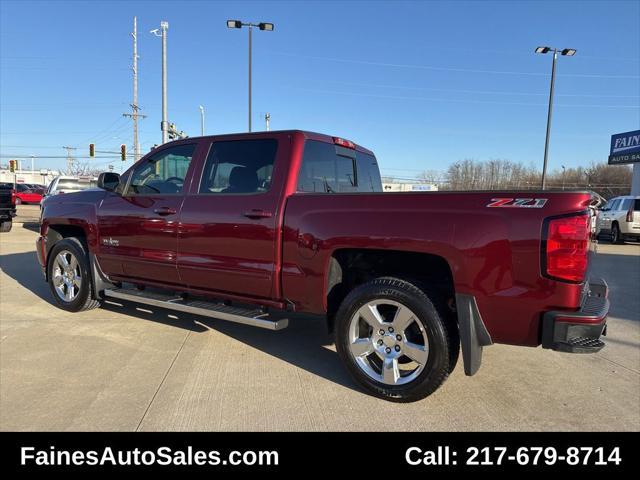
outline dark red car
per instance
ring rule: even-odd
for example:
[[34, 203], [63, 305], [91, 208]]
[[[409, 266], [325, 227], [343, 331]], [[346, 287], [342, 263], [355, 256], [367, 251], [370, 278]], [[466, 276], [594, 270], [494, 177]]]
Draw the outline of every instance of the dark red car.
[[15, 202], [17, 205], [22, 204], [40, 204], [44, 194], [44, 189], [38, 188], [28, 185], [17, 183], [15, 186]]
[[454, 368], [461, 348], [465, 373], [472, 376], [480, 366], [483, 347], [496, 343], [548, 348], [566, 352], [595, 352], [601, 349], [609, 306], [606, 283], [589, 277], [591, 193], [539, 191], [383, 193], [376, 157], [371, 151], [340, 138], [304, 131], [284, 131], [192, 138], [168, 143], [153, 150], [121, 176], [114, 173], [101, 174], [97, 189], [52, 197], [44, 202], [40, 235], [37, 244], [38, 257], [57, 305], [74, 312], [98, 306], [103, 298], [115, 298], [277, 330], [287, 326], [286, 311], [323, 315], [335, 335], [337, 352], [356, 381], [370, 392], [390, 400], [413, 401], [434, 393]]

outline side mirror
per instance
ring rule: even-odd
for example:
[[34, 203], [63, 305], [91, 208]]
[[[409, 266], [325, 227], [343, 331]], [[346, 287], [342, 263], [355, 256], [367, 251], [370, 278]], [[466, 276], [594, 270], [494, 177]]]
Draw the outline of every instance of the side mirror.
[[120, 179], [120, 175], [118, 173], [110, 172], [104, 172], [100, 173], [97, 181], [97, 187], [105, 190], [113, 192], [118, 187]]

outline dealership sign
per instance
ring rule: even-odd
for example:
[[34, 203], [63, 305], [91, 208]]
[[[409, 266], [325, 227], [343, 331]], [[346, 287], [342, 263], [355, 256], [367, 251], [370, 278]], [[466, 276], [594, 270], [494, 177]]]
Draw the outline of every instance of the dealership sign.
[[640, 130], [612, 135], [610, 153], [608, 161], [609, 164], [626, 164], [640, 162]]

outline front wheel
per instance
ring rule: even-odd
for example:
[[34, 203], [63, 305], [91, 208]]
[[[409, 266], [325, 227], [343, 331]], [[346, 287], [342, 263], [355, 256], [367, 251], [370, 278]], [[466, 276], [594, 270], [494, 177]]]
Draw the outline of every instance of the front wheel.
[[7, 220], [9, 221], [0, 222], [0, 232], [6, 233], [7, 232], [11, 231], [12, 227], [12, 220]]
[[73, 312], [88, 310], [99, 306], [99, 302], [91, 297], [92, 289], [88, 258], [84, 245], [77, 238], [65, 238], [53, 246], [49, 255], [48, 268], [48, 282], [57, 305], [62, 309]]
[[336, 315], [336, 347], [339, 355], [356, 382], [375, 395], [388, 400], [403, 402], [415, 401], [430, 395], [445, 381], [453, 367], [459, 349], [459, 345], [456, 327], [448, 317], [443, 303], [433, 295], [429, 296], [414, 284], [398, 278], [382, 277], [359, 286], [349, 293], [342, 303]]

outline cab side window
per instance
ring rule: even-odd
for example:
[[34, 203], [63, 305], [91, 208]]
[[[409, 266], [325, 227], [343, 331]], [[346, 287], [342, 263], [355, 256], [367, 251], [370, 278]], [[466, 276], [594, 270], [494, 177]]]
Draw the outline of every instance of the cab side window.
[[178, 194], [183, 191], [184, 182], [196, 145], [192, 144], [185, 144], [167, 148], [153, 155], [135, 169], [127, 190], [127, 195], [153, 195]]
[[271, 185], [273, 169], [277, 151], [278, 142], [274, 139], [257, 139], [255, 140], [245, 140], [214, 142], [211, 146], [204, 169], [199, 190], [200, 194], [241, 194], [262, 193], [268, 191]]
[[376, 158], [372, 155], [338, 145], [312, 140], [306, 140], [304, 149], [303, 160], [298, 179], [298, 192], [321, 192], [325, 193], [348, 192], [382, 192], [382, 183]]
[[355, 151], [340, 146], [313, 140], [306, 140], [304, 149], [303, 160], [298, 179], [298, 191], [305, 192], [322, 192], [326, 193], [347, 192], [357, 192], [357, 175], [355, 165]]

